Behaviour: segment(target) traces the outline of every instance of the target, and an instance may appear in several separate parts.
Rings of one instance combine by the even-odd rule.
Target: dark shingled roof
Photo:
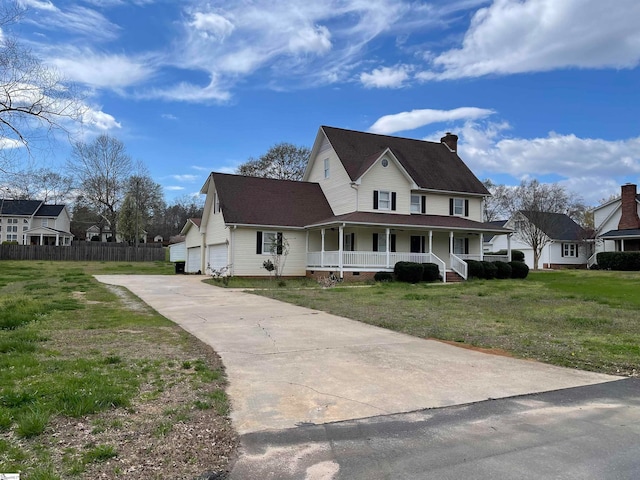
[[[572,241],[585,240],[588,236],[586,231],[566,214],[558,213],[522,211],[521,211],[522,214],[535,224],[539,223],[538,227],[550,238],[554,240],[567,240]]]
[[[600,238],[615,238],[636,237],[640,237],[640,229],[628,229],[624,230],[612,230],[600,235]]]
[[[352,213],[330,217],[314,223],[313,225],[322,225],[346,222],[352,224],[357,223],[361,224],[384,225],[400,227],[404,226],[408,228],[417,227],[451,229],[460,229],[478,231],[478,232],[511,233],[511,230],[503,228],[487,223],[476,222],[462,217],[452,216],[428,215],[409,215],[368,212],[354,212]]]
[[[455,152],[451,152],[447,146],[440,143],[347,130],[326,126],[321,127],[353,182],[360,177],[388,147],[420,188],[432,190],[489,195],[488,191]]]
[[[213,172],[212,176],[220,201],[220,206],[226,224],[261,225],[303,227],[324,218],[333,217],[333,212],[326,199],[319,185],[315,183],[242,176]]]
[[[496,227],[504,227],[508,220],[499,220],[495,221],[487,222],[487,223]],[[495,235],[490,235],[492,236],[486,236],[483,241],[488,242],[492,241]]]

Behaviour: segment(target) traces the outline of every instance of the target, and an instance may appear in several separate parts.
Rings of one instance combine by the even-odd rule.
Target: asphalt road
[[[640,379],[625,379],[608,383],[442,408],[319,425],[303,425],[292,429],[251,433],[242,436],[243,453],[232,471],[231,480],[259,479],[350,480],[406,479],[455,480],[465,479],[490,480],[510,479],[615,480],[640,478]]]

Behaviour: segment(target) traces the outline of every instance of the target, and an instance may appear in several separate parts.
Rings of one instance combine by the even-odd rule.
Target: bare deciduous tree
[[[280,143],[273,146],[263,155],[256,159],[251,158],[246,162],[238,167],[237,173],[241,175],[257,177],[291,180],[302,180],[304,173],[310,154],[310,149],[306,147],[294,145],[290,143]]]
[[[40,60],[10,35],[7,28],[19,19],[21,11],[16,2],[4,2],[0,8],[0,28],[3,32],[0,36],[0,172],[9,173],[13,168],[12,150],[23,147],[30,151],[31,143],[43,136],[47,136],[54,130],[66,131],[65,122],[69,120],[80,120],[85,109],[74,86],[66,82],[54,71],[45,67]]]
[[[127,181],[131,177],[133,169],[133,163],[123,143],[116,138],[103,134],[90,143],[78,142],[73,145],[71,156],[66,166],[76,179],[76,183],[86,204],[94,208],[107,222],[115,240],[119,207],[125,198]]]
[[[46,203],[63,203],[69,200],[73,187],[73,180],[70,176],[64,175],[49,169],[36,169],[19,171],[6,177],[4,187],[7,197],[15,199],[33,199],[42,200]]]

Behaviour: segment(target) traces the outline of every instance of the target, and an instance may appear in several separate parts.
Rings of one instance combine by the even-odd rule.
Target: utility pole
[[[135,245],[137,251],[138,245],[140,240],[139,235],[139,178],[136,178],[135,181]]]

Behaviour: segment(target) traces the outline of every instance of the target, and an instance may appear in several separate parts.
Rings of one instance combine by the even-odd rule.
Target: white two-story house
[[[46,204],[42,201],[36,200],[11,200],[1,199],[0,204],[0,242],[16,242],[21,245],[45,245],[70,246],[73,236],[70,232],[70,215],[65,205],[58,205]]]
[[[457,155],[457,136],[448,133],[439,143],[367,133],[323,126],[319,129],[303,179],[297,182],[212,173],[200,192],[207,195],[201,227],[204,236],[203,265],[229,264],[231,274],[241,276],[268,276],[262,263],[286,244],[288,248],[284,276],[322,276],[331,271],[343,278],[370,278],[376,271],[392,271],[396,261],[409,261],[437,264],[443,276],[466,278],[466,258],[483,259],[483,236],[509,234],[509,229],[482,222],[484,200],[490,193]]]

